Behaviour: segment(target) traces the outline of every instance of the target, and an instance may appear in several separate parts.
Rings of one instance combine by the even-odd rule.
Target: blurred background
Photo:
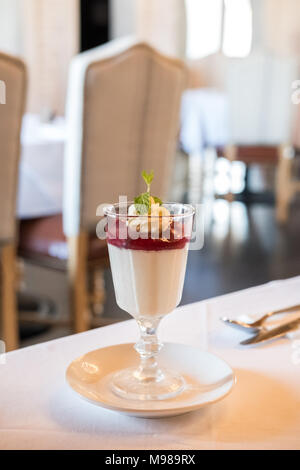
[[[159,138],[149,123],[146,161],[158,176],[161,167],[167,186],[161,184],[156,191],[169,200],[203,204],[205,214],[205,243],[201,251],[190,251],[182,303],[189,303],[277,279],[298,275],[300,265],[300,113],[297,105],[297,80],[300,79],[300,3],[296,0],[0,0],[0,53],[23,59],[27,75],[26,104],[23,111],[10,119],[22,119],[10,135],[8,129],[7,107],[11,96],[10,77],[0,58],[0,80],[6,87],[6,104],[0,104],[0,140],[20,138],[20,160],[17,161],[17,185],[10,198],[16,201],[16,231],[9,237],[16,253],[12,258],[3,258],[3,270],[6,262],[16,264],[15,283],[18,301],[16,319],[20,330],[20,345],[24,346],[74,332],[74,304],[76,331],[128,318],[116,305],[111,277],[103,246],[94,257],[99,261],[88,278],[86,264],[77,265],[80,243],[77,236],[70,228],[77,216],[63,204],[67,187],[80,187],[83,178],[89,188],[103,187],[99,202],[111,202],[111,194],[120,194],[120,179],[127,181],[127,172],[138,176],[140,166],[122,140],[119,148],[113,143],[127,133],[123,122],[134,119],[128,111],[126,115],[123,96],[112,92],[113,82],[119,90],[129,88],[133,76],[136,88],[132,93],[130,110],[141,94],[144,64],[140,58],[136,66],[129,61],[127,66],[126,51],[140,40],[157,49],[168,65],[165,72],[172,90],[171,68],[176,64],[185,72],[184,84],[172,92],[155,81],[152,94],[145,87],[145,98],[154,110],[149,118],[154,121],[162,115]],[[98,146],[99,172],[89,178],[89,164],[82,163],[96,157],[74,134],[83,135],[83,141],[106,129],[105,147]],[[99,46],[99,60],[110,60],[117,48],[124,66],[87,77],[88,65],[98,60],[97,52],[90,56],[89,50]],[[91,125],[81,108],[88,109],[88,92],[99,86],[104,92]],[[77,292],[73,285],[87,284],[94,293],[91,301],[76,310],[86,293]],[[7,179],[3,169],[11,157],[0,149],[1,187]],[[85,96],[77,103],[76,86],[85,74]],[[76,172],[66,181],[63,168],[73,168],[80,161],[81,180]],[[71,159],[72,149],[81,147],[77,163]],[[76,197],[84,198],[68,191],[71,206]],[[71,60],[78,55],[77,65],[70,69]],[[83,313],[88,320],[83,325],[78,317]],[[5,283],[2,283],[2,299],[5,299]],[[143,131],[140,120],[137,135]],[[76,235],[75,249],[70,241]],[[75,295],[70,301],[70,286]],[[74,120],[69,134],[69,120]],[[107,190],[108,200],[101,200]]]

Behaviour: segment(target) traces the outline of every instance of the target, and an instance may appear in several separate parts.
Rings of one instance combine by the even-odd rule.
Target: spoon
[[[224,323],[233,327],[241,329],[246,330],[250,333],[258,333],[260,329],[264,328],[264,322],[269,318],[274,315],[281,314],[279,313],[291,312],[295,311],[300,308],[300,304],[292,307],[269,312],[254,322],[248,323],[238,320],[230,319],[226,317],[221,318],[221,319]]]

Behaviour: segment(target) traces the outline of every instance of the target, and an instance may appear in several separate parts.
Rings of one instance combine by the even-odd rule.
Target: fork
[[[266,314],[265,313],[262,317],[255,321],[251,323],[247,323],[239,320],[230,319],[226,317],[221,318],[222,321],[228,325],[229,325],[233,327],[240,328],[254,333],[259,331],[260,329],[264,327],[264,322],[269,318],[274,315],[291,312],[297,311],[300,307],[300,305],[295,306],[275,311],[271,311]]]

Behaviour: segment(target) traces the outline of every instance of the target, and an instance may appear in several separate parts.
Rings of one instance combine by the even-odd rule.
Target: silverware
[[[264,322],[269,318],[274,315],[295,311],[300,308],[300,305],[296,305],[296,306],[269,312],[257,320],[251,323],[249,323],[243,322],[238,320],[230,319],[226,317],[221,318],[222,321],[226,324],[233,327],[241,329],[246,330],[252,333],[258,333],[263,326]]]
[[[264,328],[261,330],[254,336],[245,340],[240,343],[242,345],[247,345],[254,344],[283,336],[287,333],[297,329],[300,325],[300,318],[299,318],[295,320],[284,324],[278,327],[274,328],[268,330]]]
[[[226,317],[224,317],[220,319],[226,324],[237,329],[245,331],[245,330],[251,333],[257,333],[260,331],[260,327],[254,327],[250,324],[246,323],[236,320],[232,320]]]

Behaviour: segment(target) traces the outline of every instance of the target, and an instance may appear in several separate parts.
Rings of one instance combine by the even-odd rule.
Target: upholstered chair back
[[[162,55],[145,43],[138,43],[133,39],[125,37],[76,56],[71,64],[67,103],[68,135],[65,158],[64,201],[64,231],[67,236],[77,235],[80,231],[94,230],[97,221],[96,210],[99,204],[117,202],[120,195],[126,195],[129,200],[146,189],[140,176],[142,170],[154,170],[153,192],[164,198],[167,194],[174,154],[177,134],[179,130],[179,115],[181,95],[185,85],[186,73],[184,65],[179,61]]]
[[[18,175],[18,169],[20,153],[20,136],[22,117],[24,112],[26,92],[26,71],[24,63],[16,58],[0,52],[0,244],[6,242],[10,242],[15,238],[16,230],[16,199]]]
[[[231,143],[245,145],[276,145],[289,143],[291,138],[292,121],[294,108],[291,98],[292,92],[292,83],[297,75],[296,61],[291,58],[284,58],[261,52],[255,52],[246,58],[229,60],[227,66],[227,83],[226,88],[229,100],[230,124]]]

